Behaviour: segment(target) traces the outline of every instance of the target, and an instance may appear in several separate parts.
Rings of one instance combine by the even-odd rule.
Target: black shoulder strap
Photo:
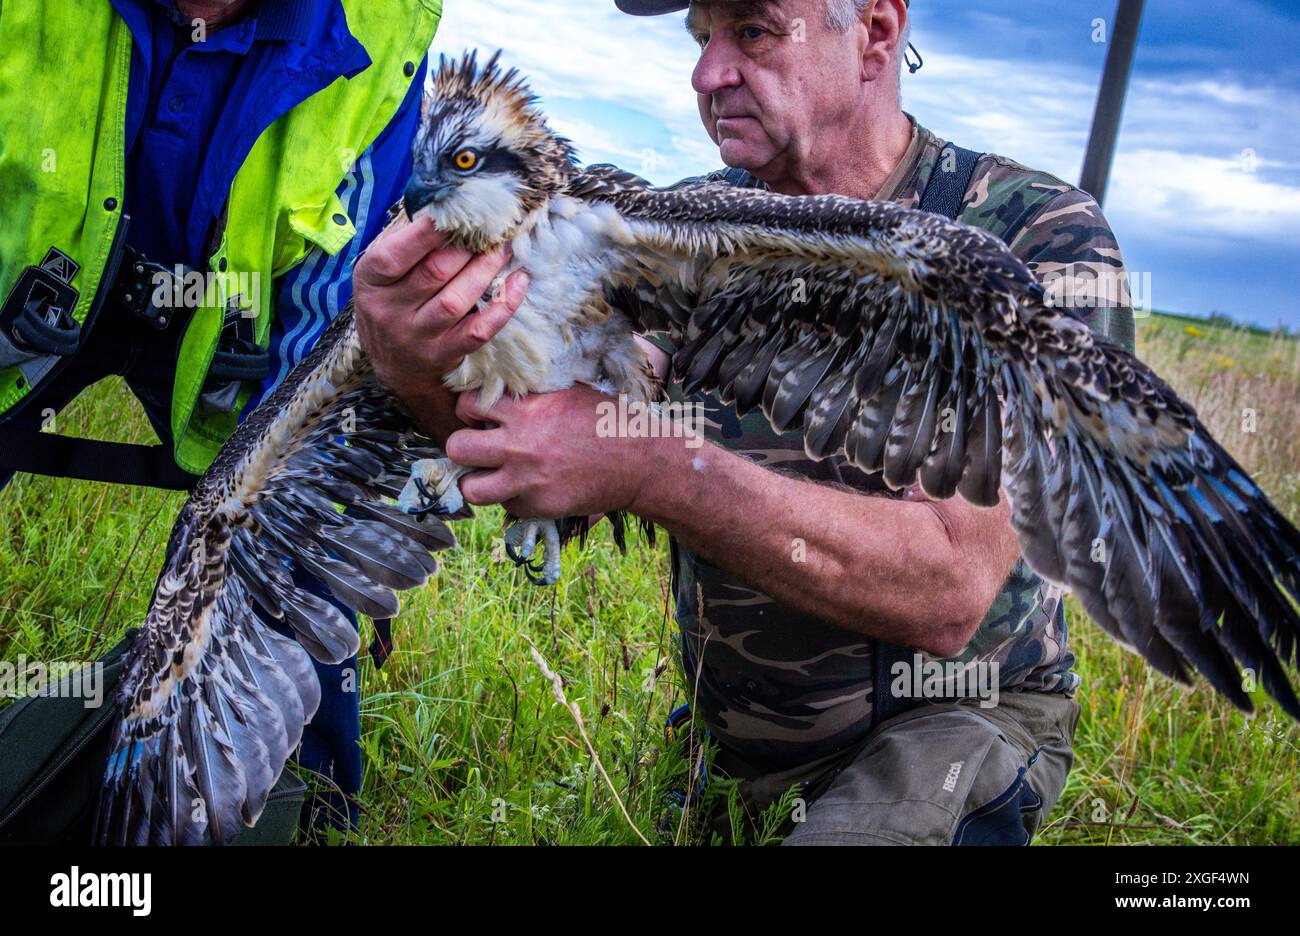
[[[959,217],[966,192],[969,187],[977,163],[983,154],[948,144],[941,152],[923,192],[918,206],[920,210],[938,214],[953,220]]]
[[[766,188],[765,184],[747,171],[739,168],[728,167],[715,176],[730,185],[743,188]]]
[[[956,220],[960,215],[965,195],[973,175],[975,167],[982,154],[948,144],[941,153],[932,171],[918,206],[920,210],[931,212]],[[911,708],[917,701],[905,696],[896,696],[889,691],[895,666],[901,663],[910,667],[915,650],[885,641],[876,640],[873,647],[874,658],[872,695],[873,709],[872,715],[873,725],[878,724]]]
[[[914,651],[904,646],[876,639],[873,645],[872,725],[876,725],[912,707],[918,701],[906,696],[898,696],[890,691],[896,665],[910,666]],[[913,680],[907,680],[909,685],[913,685]]]

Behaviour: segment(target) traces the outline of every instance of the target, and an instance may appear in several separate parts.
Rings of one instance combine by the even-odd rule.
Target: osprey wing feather
[[[1192,408],[1141,362],[1062,309],[1048,307],[1031,272],[994,235],[926,213],[838,196],[792,197],[711,182],[661,191],[612,166],[594,166],[573,181],[574,196],[616,206],[635,237],[610,285],[611,298],[645,330],[668,330],[678,343],[673,367],[686,392],[715,391],[743,413],[759,406],[776,430],[802,429],[808,454],[816,459],[840,452],[896,489],[917,483],[935,499],[959,494],[976,505],[994,505],[1005,487],[1025,559],[1045,578],[1073,589],[1091,619],[1170,678],[1188,683],[1192,666],[1240,708],[1252,709],[1237,663],[1253,672],[1288,713],[1300,720],[1300,705],[1288,675],[1300,633],[1300,535],[1200,422]]]
[[[430,553],[454,545],[453,535],[439,520],[419,521],[391,506],[414,460],[438,454],[380,385],[358,347],[350,306],[277,391],[238,429],[191,495],[176,522],[151,606],[129,656],[116,700],[120,710],[97,819],[101,841],[124,844],[189,844],[230,841],[243,825],[253,825],[321,697],[312,660],[339,663],[357,652],[359,633],[335,605],[300,587],[294,568],[313,574],[342,605],[373,616],[391,617],[399,607],[393,592],[421,584],[436,567]],[[265,624],[267,618],[279,621],[292,638]]]

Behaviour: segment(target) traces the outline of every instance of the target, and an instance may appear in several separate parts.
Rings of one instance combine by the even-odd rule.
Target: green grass
[[[677,667],[668,595],[667,549],[636,549],[621,557],[602,532],[566,554],[566,576],[554,590],[534,589],[504,560],[498,540],[500,513],[486,510],[457,529],[464,549],[446,555],[433,583],[408,599],[395,627],[398,649],[381,672],[363,658],[361,675],[365,771],[360,842],[597,844],[696,841],[700,833],[664,811],[664,796],[686,770],[682,754],[662,742],[662,720],[687,694]],[[1300,843],[1300,732],[1260,695],[1261,715],[1250,723],[1204,688],[1179,690],[1119,649],[1070,604],[1071,639],[1083,682],[1076,764],[1065,793],[1038,840],[1045,844]],[[22,477],[0,496],[0,659],[86,660],[142,618],[180,495]],[[1140,353],[1196,405],[1209,425],[1295,521],[1300,507],[1300,343],[1255,332],[1155,315],[1139,324]],[[116,380],[94,389],[59,419],[58,432],[148,441],[149,431],[125,388]],[[627,820],[590,754],[572,715],[559,702],[530,652],[529,639],[565,682],[565,695],[581,712],[584,729],[632,822]],[[1256,432],[1242,432],[1241,410],[1256,410]]]

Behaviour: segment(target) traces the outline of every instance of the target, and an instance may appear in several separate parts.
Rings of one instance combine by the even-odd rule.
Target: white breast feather
[[[458,392],[478,388],[488,406],[506,392],[519,396],[568,388],[578,381],[594,385],[602,383],[601,362],[631,339],[631,324],[617,313],[600,325],[574,326],[588,296],[603,289],[615,265],[613,246],[630,242],[630,229],[613,206],[602,203],[590,205],[566,196],[557,196],[537,213],[537,220],[513,239],[511,261],[493,286],[494,291],[513,269],[525,268],[531,281],[524,302],[508,324],[485,347],[467,357],[460,367],[445,377],[446,386]]]

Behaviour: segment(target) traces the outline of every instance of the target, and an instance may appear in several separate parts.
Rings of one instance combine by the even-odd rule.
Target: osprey
[[[799,429],[814,459],[840,452],[896,488],[918,483],[928,496],[994,506],[1005,487],[1024,556],[1038,574],[1073,591],[1096,624],[1170,678],[1189,684],[1195,669],[1243,711],[1253,709],[1237,666],[1246,666],[1289,714],[1300,719],[1300,705],[1287,674],[1300,632],[1300,535],[1166,384],[1139,361],[1045,299],[1031,272],[992,234],[894,205],[836,196],[795,197],[710,183],[662,190],[612,166],[578,167],[568,142],[551,132],[520,77],[472,57],[442,63],[424,110],[404,215],[426,212],[456,242],[477,251],[511,243],[510,270],[526,267],[532,283],[519,311],[491,342],[442,378],[453,390],[479,389],[486,400],[586,384],[645,401],[655,390],[633,333],[665,330],[681,350],[672,363],[687,392],[714,391],[744,412],[759,407],[777,430]],[[291,375],[236,431],[179,513],[146,619],[131,652],[117,698],[120,709],[97,819],[103,841],[139,843],[224,842],[255,820],[320,698],[311,658],[337,663],[356,652],[359,634],[334,606],[297,586],[291,568],[315,575],[343,605],[378,618],[397,613],[396,591],[420,585],[435,567],[430,554],[455,543],[442,518],[467,516],[456,486],[460,475],[377,379],[358,340],[350,306]],[[523,518],[506,533],[511,552],[542,583],[560,574],[557,518]],[[295,641],[262,624],[254,608],[291,626]]]

